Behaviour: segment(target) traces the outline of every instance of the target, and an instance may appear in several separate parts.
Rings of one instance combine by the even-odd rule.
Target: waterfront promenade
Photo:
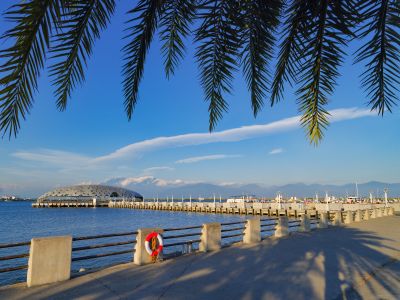
[[[318,230],[307,233],[296,233],[284,238],[271,238],[254,245],[237,245],[214,252],[192,254],[152,265],[142,266],[127,264],[84,275],[65,282],[26,289],[24,284],[0,288],[0,299],[163,299],[343,299],[400,299],[400,216],[389,216],[347,225]]]

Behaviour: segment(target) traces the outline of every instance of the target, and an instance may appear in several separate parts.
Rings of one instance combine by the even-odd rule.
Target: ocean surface
[[[75,237],[135,231],[140,228],[154,227],[167,228],[173,228],[200,225],[207,222],[228,222],[244,220],[246,216],[234,215],[211,214],[159,211],[110,208],[31,208],[31,202],[0,202],[0,244],[12,243],[28,241],[33,237],[40,237],[64,235],[71,235]],[[101,253],[127,250],[131,249],[132,253],[73,262],[72,267],[73,274],[82,269],[90,270],[114,264],[132,261],[133,244],[104,248],[73,252],[73,257],[93,255]],[[26,270],[0,273],[0,286],[17,282],[25,281],[26,275]],[[126,236],[103,239],[74,242],[72,247],[135,240],[135,235]],[[28,246],[23,247],[0,249],[0,257],[30,252]],[[0,261],[0,269],[27,264],[27,257],[19,259]],[[182,251],[182,245],[166,249],[169,253]],[[201,232],[198,229],[191,232]],[[180,240],[170,240],[175,243]],[[180,232],[170,232],[176,234]],[[236,240],[241,239],[239,236]]]

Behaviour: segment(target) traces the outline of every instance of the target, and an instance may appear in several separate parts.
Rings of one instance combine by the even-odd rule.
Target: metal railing
[[[166,258],[188,253],[190,253],[197,249],[199,244],[201,240],[200,240],[202,225],[194,226],[176,228],[170,228],[164,229],[163,239],[168,242],[165,243],[163,247],[169,250],[164,253],[164,255]]]

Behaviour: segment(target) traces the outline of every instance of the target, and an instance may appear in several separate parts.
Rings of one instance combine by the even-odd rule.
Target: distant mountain
[[[114,178],[101,183],[105,184],[119,186],[134,190],[140,193],[146,198],[174,196],[179,199],[181,196],[204,197],[212,197],[214,193],[217,196],[228,197],[234,195],[252,195],[268,197],[273,197],[280,191],[284,196],[313,197],[317,192],[321,198],[327,192],[331,195],[339,196],[356,195],[356,188],[354,183],[340,185],[318,184],[307,184],[301,183],[271,186],[264,186],[257,184],[217,184],[202,182],[187,182],[180,180],[176,180],[170,181],[156,178],[152,176],[144,176],[142,177],[120,178]],[[393,197],[400,196],[400,183],[388,183],[373,181],[370,182],[358,184],[359,196],[368,196],[371,191],[374,196],[377,194],[382,197],[384,188],[389,188],[389,196]]]

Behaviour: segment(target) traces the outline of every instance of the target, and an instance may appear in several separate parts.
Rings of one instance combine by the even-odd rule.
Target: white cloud
[[[269,153],[269,155],[273,155],[282,153],[283,151],[283,149],[281,148],[274,148],[276,149],[272,149]]]
[[[144,173],[152,173],[160,171],[173,171],[174,169],[174,168],[166,166],[158,166],[154,167],[150,167],[143,170]]]
[[[265,124],[246,126],[210,133],[191,133],[166,137],[158,137],[138,142],[133,143],[108,154],[97,157],[90,157],[78,154],[63,151],[53,150],[27,151],[18,151],[12,155],[24,160],[41,162],[68,168],[75,168],[73,167],[92,169],[97,165],[112,161],[131,158],[143,153],[161,149],[224,142],[236,142],[250,139],[284,131],[293,130],[300,127],[300,116],[296,116]],[[376,113],[367,109],[349,108],[331,110],[329,119],[331,123],[347,120],[376,115]]]
[[[201,156],[191,157],[187,158],[176,161],[175,163],[182,164],[194,163],[202,161],[212,160],[216,160],[230,158],[234,158],[241,157],[241,155],[232,155],[220,154],[216,154],[214,155]]]

